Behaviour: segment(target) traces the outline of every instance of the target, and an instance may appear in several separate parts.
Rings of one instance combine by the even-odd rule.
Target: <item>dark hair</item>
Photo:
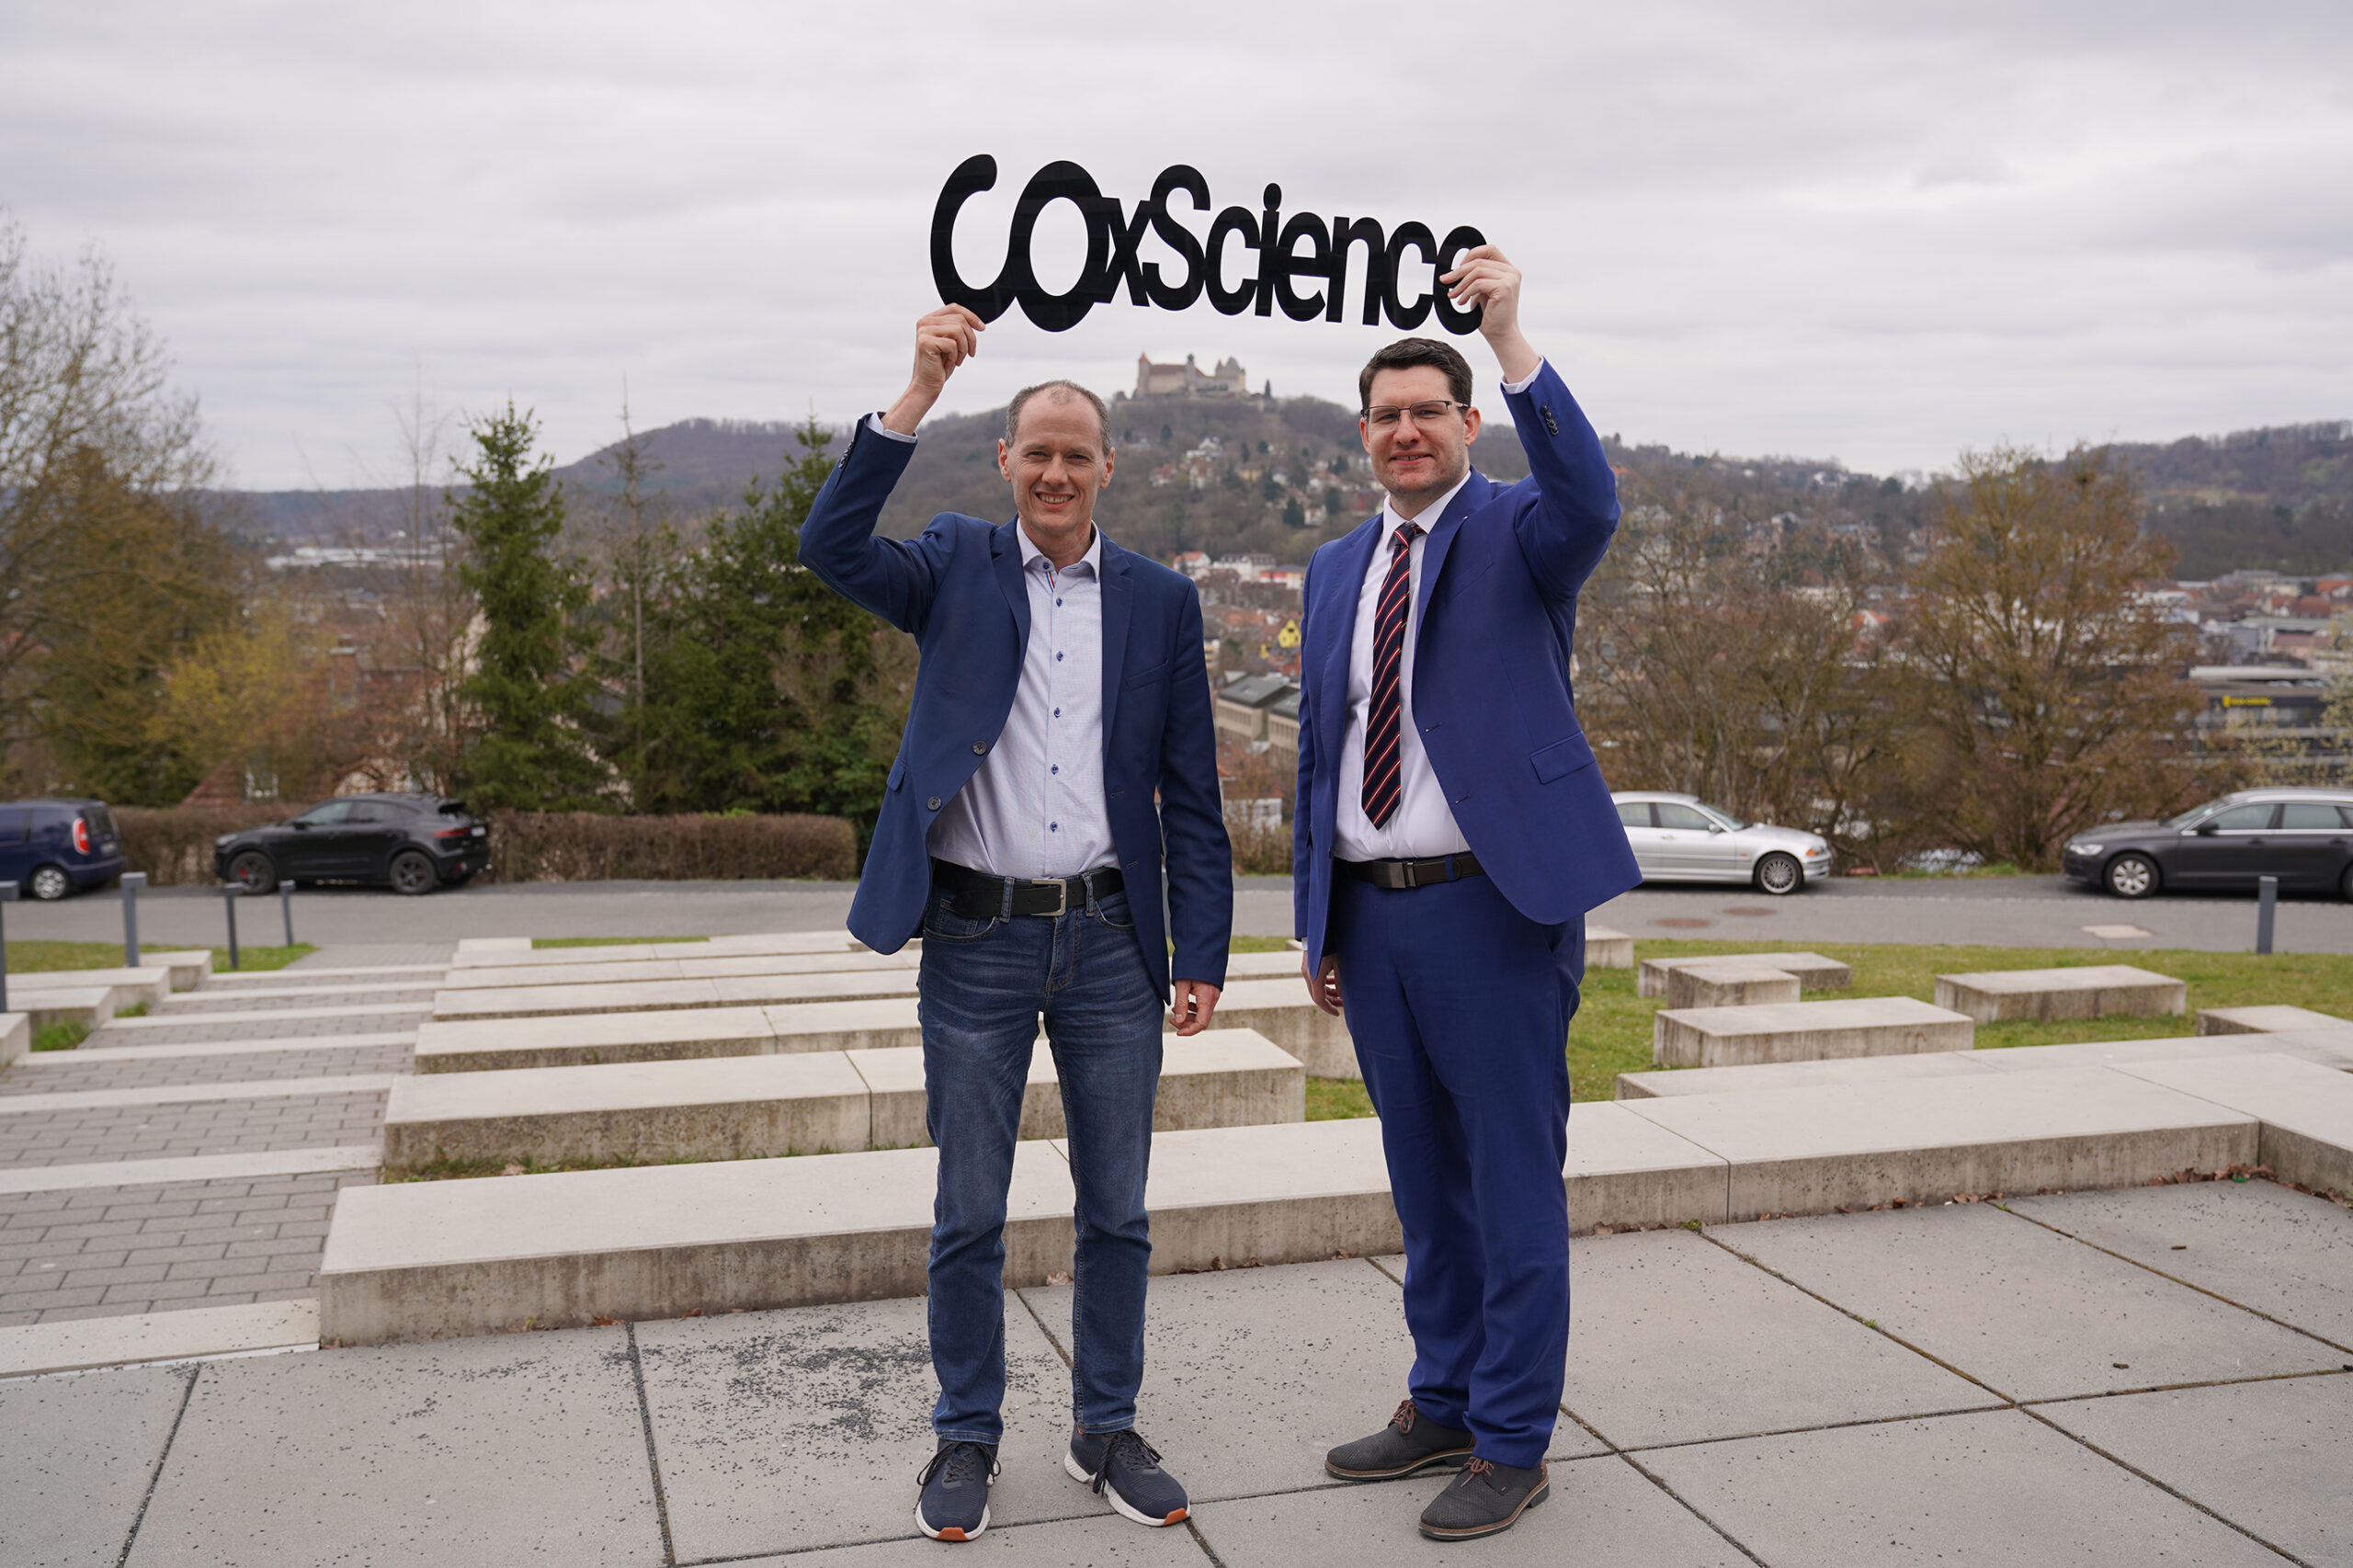
[[[1467,404],[1472,401],[1473,379],[1470,365],[1463,356],[1447,343],[1423,337],[1405,337],[1381,349],[1367,362],[1359,376],[1359,411],[1370,408],[1370,390],[1376,373],[1383,369],[1396,369],[1424,366],[1437,367],[1445,373],[1453,401]]]
[[[1045,381],[1022,389],[1012,399],[1008,406],[1006,427],[1006,441],[1010,444],[1017,440],[1019,418],[1026,404],[1036,394],[1054,392],[1076,396],[1091,405],[1097,415],[1103,449],[1108,451],[1108,410],[1102,399],[1091,391],[1071,381],[1058,379]]]

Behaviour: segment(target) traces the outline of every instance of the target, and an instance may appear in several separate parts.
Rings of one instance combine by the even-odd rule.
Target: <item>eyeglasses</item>
[[[1373,430],[1393,430],[1403,418],[1410,417],[1416,426],[1431,425],[1448,418],[1455,410],[1467,410],[1471,404],[1438,399],[1417,403],[1404,407],[1373,405],[1364,411],[1363,417]]]

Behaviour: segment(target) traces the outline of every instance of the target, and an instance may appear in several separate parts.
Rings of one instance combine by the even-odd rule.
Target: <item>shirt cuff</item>
[[[1516,394],[1525,392],[1541,373],[1545,364],[1544,358],[1540,358],[1538,365],[1527,377],[1517,382],[1506,381],[1503,385],[1503,391],[1507,394]]]
[[[866,421],[867,427],[880,436],[906,444],[917,444],[917,438],[915,435],[904,434],[889,429],[882,422],[882,415],[880,412],[869,415]]]

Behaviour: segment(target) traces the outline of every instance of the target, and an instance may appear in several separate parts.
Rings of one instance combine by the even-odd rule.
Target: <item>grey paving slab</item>
[[[184,1369],[136,1369],[97,1376],[34,1378],[0,1382],[0,1476],[5,1476],[5,1504],[0,1504],[0,1562],[48,1568],[112,1568],[119,1561],[184,1400],[191,1373]]]
[[[1726,1226],[1711,1233],[1726,1244],[2013,1398],[2052,1398],[2336,1368],[2345,1358],[2334,1348],[1990,1206],[1979,1205]]]
[[[1025,1568],[1123,1568],[1129,1564],[1156,1568],[1208,1568],[1211,1561],[1185,1528],[1145,1529],[1115,1517],[999,1528],[994,1522],[979,1540],[953,1548],[958,1564],[1005,1563]],[[765,1557],[729,1566],[734,1568],[893,1568],[934,1555],[940,1550],[918,1536],[910,1540],[840,1548],[783,1557]]]
[[[882,1540],[923,1542],[913,1523],[916,1474],[936,1446],[929,1419],[938,1392],[927,1349],[925,1300],[917,1298],[640,1324],[636,1331],[676,1554],[685,1562]],[[1064,1474],[1059,1463],[1068,1437],[1069,1372],[1022,1304],[1008,1296],[1006,1305],[1007,1379],[1002,1465],[992,1499],[993,1526],[1098,1514],[1103,1506]]]
[[[2038,1405],[2037,1413],[2286,1551],[2312,1562],[2353,1563],[2353,1375],[2339,1374]]]
[[[1145,1375],[1138,1403],[1138,1425],[1196,1501],[1328,1484],[1322,1460],[1331,1447],[1381,1428],[1405,1393],[1414,1352],[1397,1284],[1361,1259],[1155,1278],[1151,1282],[1147,1309]],[[1061,1286],[1020,1291],[1063,1346],[1070,1345],[1072,1289]],[[1562,1457],[1606,1451],[1588,1434],[1564,1419],[1556,1429],[1552,1453]]]
[[[203,1368],[130,1558],[130,1564],[306,1568],[323,1562],[526,1565],[651,1564],[663,1560],[659,1526],[624,1331],[612,1328],[404,1346],[356,1355],[317,1352],[209,1363]]]
[[[1447,1546],[1421,1539],[1415,1524],[1420,1512],[1451,1477],[1330,1489],[1209,1505],[1195,1511],[1195,1523],[1224,1568],[1360,1568],[1369,1563],[1479,1564],[1483,1568],[1561,1568],[1572,1564],[1607,1565],[1610,1568],[1743,1568],[1750,1561],[1699,1518],[1620,1458],[1601,1457],[1552,1464],[1552,1495],[1502,1537]]]
[[[1950,1411],[1992,1403],[1986,1392],[1692,1233],[1672,1229],[1578,1243],[1573,1254],[1573,1312],[1565,1403],[1611,1442],[1626,1449],[1739,1436],[1834,1423]]]
[[[1693,1507],[1769,1564],[1810,1568],[1953,1562],[1975,1568],[2147,1568],[2154,1563],[2195,1563],[2203,1568],[2279,1568],[2279,1555],[2019,1412],[1998,1412],[1834,1429],[1666,1449],[1643,1456],[1643,1461]]]
[[[2353,1352],[2353,1213],[2322,1199],[2259,1181],[2208,1183],[2015,1199],[2010,1205],[2018,1212],[2309,1332]]]

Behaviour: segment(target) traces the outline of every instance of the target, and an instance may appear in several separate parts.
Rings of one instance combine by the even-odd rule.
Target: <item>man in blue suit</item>
[[[1571,700],[1571,653],[1577,593],[1606,551],[1619,517],[1614,479],[1591,425],[1518,328],[1520,274],[1492,246],[1479,246],[1441,279],[1459,306],[1476,304],[1533,477],[1506,487],[1471,469],[1468,449],[1481,431],[1468,362],[1446,343],[1410,337],[1378,352],[1360,375],[1360,436],[1389,500],[1381,514],[1315,552],[1306,578],[1295,854],[1296,925],[1310,993],[1327,1012],[1344,1012],[1376,1111],[1406,1249],[1405,1311],[1417,1350],[1406,1398],[1384,1430],[1331,1450],[1326,1470],[1341,1479],[1373,1482],[1440,1467],[1462,1471],[1421,1515],[1425,1536],[1469,1540],[1506,1529],[1550,1493],[1544,1462],[1563,1388],[1570,1307],[1563,1172],[1571,1091],[1563,1048],[1584,971],[1584,913],[1640,881],[1633,858]]]
[[[1199,597],[1189,579],[1109,542],[1092,524],[1096,500],[1114,468],[1101,401],[1074,382],[1048,382],[1015,396],[997,455],[1018,516],[1009,524],[944,513],[910,542],[872,537],[881,510],[913,453],[915,430],[984,329],[976,314],[951,305],[921,319],[911,384],[890,411],[866,419],[814,502],[800,536],[800,561],[835,589],[918,639],[921,659],[909,718],[849,917],[850,930],[884,953],[923,937],[919,989],[929,1133],[940,1160],[927,1277],[937,1449],[921,1474],[915,1522],[933,1540],[971,1540],[983,1531],[1002,1429],[1004,1226],[1027,1075],[1041,1018],[1056,1062],[1076,1197],[1073,1362],[1074,1426],[1063,1467],[1131,1520],[1162,1527],[1188,1517],[1188,1496],[1135,1429],[1150,1244],[1144,1196],[1166,1000],[1180,1037],[1210,1027],[1224,976],[1233,908],[1231,850],[1222,821]]]

